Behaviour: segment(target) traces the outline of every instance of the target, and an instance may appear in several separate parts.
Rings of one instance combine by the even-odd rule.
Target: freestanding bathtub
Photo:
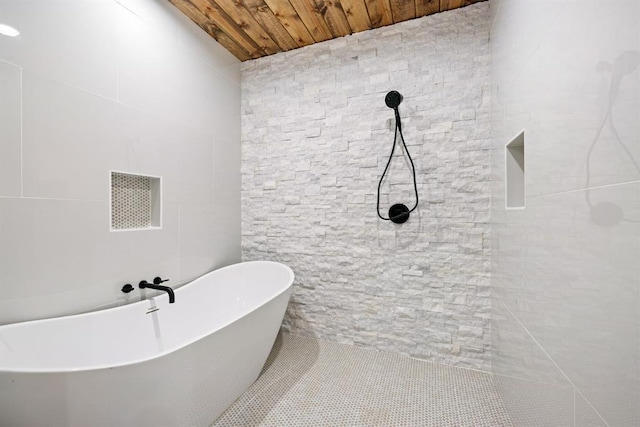
[[[0,426],[50,427],[67,426],[93,427],[150,426],[208,426],[241,394],[255,381],[266,360],[278,332],[288,301],[294,276],[287,266],[275,262],[258,261],[237,264],[214,271],[176,290],[174,304],[169,304],[166,294],[122,307],[79,315],[0,326]]]

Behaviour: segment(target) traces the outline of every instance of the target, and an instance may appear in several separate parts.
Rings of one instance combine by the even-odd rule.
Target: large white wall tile
[[[23,72],[23,127],[24,195],[30,197],[100,200],[107,200],[109,196],[108,181],[108,170],[117,159],[123,157],[123,149],[119,146],[117,121],[119,109],[123,107],[113,101],[27,71]]]
[[[181,277],[182,281],[192,280],[205,272],[231,264],[237,261],[240,256],[240,245],[238,239],[234,237],[239,231],[240,218],[233,215],[232,205],[180,205],[180,233]]]
[[[21,161],[21,116],[22,112],[21,87],[21,69],[11,64],[0,61],[0,196],[21,196]]]
[[[130,108],[120,108],[116,122],[118,131],[118,144],[111,144],[114,149],[122,150],[110,167],[130,172],[161,176],[163,180],[163,198],[168,203],[210,203],[212,195],[213,159],[214,141],[212,134],[170,121],[154,115]],[[218,127],[212,126],[210,132]]]
[[[165,207],[162,230],[127,232],[109,232],[107,202],[29,199],[0,199],[0,257],[3,263],[0,279],[0,323],[53,316],[65,313],[86,310],[109,302],[113,304],[122,299],[120,289],[126,282],[136,286],[140,279],[152,280],[155,275],[179,278],[178,220],[176,207]],[[134,299],[136,294],[132,293],[129,297]]]
[[[117,12],[119,7],[113,0],[23,0],[19,1],[7,0],[0,0],[0,7],[3,23],[16,27],[22,33],[16,38],[0,37],[0,58],[46,76],[107,97],[115,97],[117,88],[117,45],[116,40]]]
[[[201,29],[175,8],[173,8],[179,19],[186,20],[185,25],[188,25],[190,31],[181,32],[179,41],[182,47],[189,49],[190,53],[208,64],[220,73],[239,86],[241,81],[241,76],[240,65],[235,57],[219,44],[214,44],[210,42],[210,36],[203,31]]]
[[[157,115],[204,130],[209,128],[219,108],[224,108],[226,99],[220,95],[217,87],[231,85],[239,89],[239,85],[224,77],[208,64],[189,52],[170,35],[159,34],[154,27],[146,24],[137,17],[128,12],[121,12],[118,38],[120,59],[119,88],[119,100],[126,104]]]
[[[154,31],[169,34],[180,43],[181,48],[187,53],[196,57],[207,63],[218,72],[224,75],[234,82],[240,85],[240,68],[239,61],[235,57],[219,44],[211,42],[211,37],[168,1],[160,0],[115,0],[120,4],[140,18]]]

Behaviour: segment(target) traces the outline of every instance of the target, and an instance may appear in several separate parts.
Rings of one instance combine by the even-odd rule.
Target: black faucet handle
[[[125,284],[121,289],[122,292],[124,293],[128,293],[134,290],[134,287],[130,284]]]
[[[158,285],[165,282],[169,281],[169,279],[164,279],[164,280],[160,277],[155,277],[153,280],[153,284]]]

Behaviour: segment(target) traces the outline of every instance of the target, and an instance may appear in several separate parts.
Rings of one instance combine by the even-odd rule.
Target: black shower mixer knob
[[[402,204],[395,204],[390,207],[388,214],[389,218],[392,222],[397,224],[401,224],[405,222],[409,219],[410,210],[406,205]]]

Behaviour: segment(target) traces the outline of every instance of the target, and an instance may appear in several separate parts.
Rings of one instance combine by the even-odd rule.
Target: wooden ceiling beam
[[[281,50],[286,51],[302,46],[288,32],[266,3],[262,0],[242,0],[246,8],[254,17],[261,26],[277,44]]]
[[[331,31],[323,17],[314,0],[290,0],[290,3],[297,13],[316,42],[324,41],[333,38]]]
[[[372,24],[369,17],[366,5],[364,0],[341,0],[341,5],[352,32],[361,32],[372,28]]]
[[[396,23],[412,19],[416,17],[416,9],[415,0],[392,0],[390,1],[393,18],[393,22]]]
[[[471,5],[472,4],[484,1],[486,0],[440,0],[440,11],[445,11],[454,9]]]
[[[198,9],[188,0],[168,0],[201,28],[237,58],[241,61],[245,61],[251,59],[251,57],[247,51],[241,47],[231,38],[219,28],[215,25]]]
[[[415,0],[416,16],[419,17],[430,15],[436,13],[440,11],[440,0]]]
[[[333,37],[342,37],[351,34],[351,28],[339,0],[316,0],[316,3],[319,10],[332,33]]]
[[[230,37],[241,47],[246,50],[251,58],[257,58],[266,55],[266,52],[259,47],[217,4],[213,3],[208,0],[190,0],[193,5],[208,18],[211,22],[215,22],[216,25]]]
[[[264,0],[266,4],[292,38],[297,42],[299,46],[305,46],[315,43],[314,39],[296,11],[288,0]]]
[[[440,11],[444,11],[457,8],[461,6],[464,0],[441,0],[440,3]]]
[[[393,24],[393,18],[390,4],[389,0],[366,0],[366,4],[370,20],[373,28],[377,28]]]
[[[248,10],[244,6],[240,0],[209,0],[218,5],[222,10],[226,12],[229,17],[268,55],[277,53],[281,51],[280,47],[276,43],[264,29],[260,25]]]

